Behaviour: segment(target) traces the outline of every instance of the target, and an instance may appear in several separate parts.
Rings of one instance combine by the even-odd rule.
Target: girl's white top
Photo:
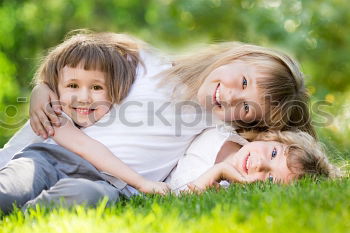
[[[216,160],[217,155],[222,147],[226,141],[231,141],[239,144],[243,146],[247,141],[239,135],[237,133],[234,128],[227,126],[223,124],[219,124],[216,128],[211,128],[207,129],[195,138],[189,147],[186,151],[184,156],[179,159],[177,166],[173,170],[169,176],[166,181],[170,186],[172,191],[176,194],[178,194],[182,191],[188,189],[187,184],[195,180],[196,179],[214,165]]]
[[[196,135],[211,125],[206,117],[211,115],[205,113],[197,104],[193,104],[185,108],[171,99],[172,93],[174,87],[165,87],[159,88],[157,85],[161,79],[153,77],[160,72],[170,67],[170,64],[158,56],[149,51],[143,51],[140,55],[144,63],[146,70],[140,64],[137,69],[137,77],[127,97],[123,100],[121,104],[113,106],[112,110],[93,126],[82,129],[83,132],[108,147],[114,155],[120,159],[127,165],[146,178],[156,181],[161,181],[165,179]],[[44,141],[34,134],[28,122],[25,126],[10,140],[0,152],[0,165],[4,165],[11,158],[13,154],[19,151],[29,144]]]

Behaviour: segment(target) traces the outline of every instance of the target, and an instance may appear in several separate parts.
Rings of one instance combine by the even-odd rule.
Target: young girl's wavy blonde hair
[[[235,42],[228,42],[209,46],[191,54],[179,58],[175,60],[171,69],[165,72],[165,77],[160,85],[172,82],[185,85],[176,85],[174,94],[181,93],[180,95],[186,100],[195,98],[199,89],[203,82],[213,70],[223,65],[229,64],[235,60],[239,60],[255,66],[264,77],[257,79],[257,86],[262,92],[262,97],[270,110],[265,114],[264,119],[250,123],[240,121],[232,122],[232,124],[239,127],[240,132],[253,129],[263,131],[267,129],[284,130],[298,129],[307,132],[312,136],[317,137],[311,123],[310,114],[308,109],[309,99],[304,83],[304,78],[297,63],[286,54],[267,48],[259,46]]]
[[[243,133],[242,136],[249,141],[275,141],[287,145],[285,152],[285,156],[287,156],[287,166],[292,173],[296,175],[297,179],[307,175],[309,175],[315,178],[321,176],[333,179],[344,175],[338,167],[330,163],[327,157],[325,150],[321,144],[315,140],[312,136],[305,132],[299,131],[270,131],[264,132],[251,131]]]
[[[81,66],[86,70],[98,70],[106,73],[106,85],[108,89],[108,93],[110,98],[113,103],[119,103],[128,93],[135,79],[137,65],[141,63],[138,52],[141,45],[141,42],[125,34],[107,33],[96,33],[86,30],[77,30],[70,33],[62,43],[51,49],[46,57],[42,61],[35,75],[35,84],[45,83],[54,91],[58,94],[58,82],[61,70],[66,66],[74,68]]]

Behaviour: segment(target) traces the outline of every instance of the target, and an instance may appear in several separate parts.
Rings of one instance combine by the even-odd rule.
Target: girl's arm
[[[198,178],[192,182],[187,185],[190,190],[192,191],[199,192],[203,191],[209,187],[218,186],[218,182],[222,180],[227,180],[231,182],[241,183],[245,183],[249,181],[236,169],[231,165],[227,162],[225,161],[214,165],[214,166],[204,173]]]
[[[145,193],[156,193],[165,194],[168,190],[167,183],[150,181],[144,178],[126,165],[118,158],[105,146],[99,142],[89,137],[73,125],[74,124],[65,118],[61,118],[61,127],[55,127],[55,134],[52,138],[59,144],[69,150],[77,154],[88,161],[98,169],[122,180],[131,186]]]

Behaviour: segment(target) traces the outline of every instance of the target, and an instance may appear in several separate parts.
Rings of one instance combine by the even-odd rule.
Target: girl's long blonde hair
[[[203,82],[213,70],[223,65],[231,63],[235,60],[239,60],[254,65],[257,70],[265,76],[257,79],[257,85],[270,109],[266,114],[262,120],[249,123],[241,121],[232,122],[235,126],[241,128],[237,131],[242,131],[254,129],[262,131],[269,129],[280,130],[285,130],[298,129],[307,132],[316,138],[315,132],[311,124],[309,109],[309,98],[304,83],[304,78],[297,63],[286,54],[267,48],[259,46],[235,42],[226,42],[206,47],[189,55],[174,60],[173,67],[164,73],[161,85],[164,85],[170,82],[175,82],[176,86],[174,94],[181,93],[180,95],[187,100],[195,98],[199,89]]]
[[[296,174],[298,178],[302,177],[306,175],[310,175],[313,177],[317,177],[322,176],[334,179],[335,178],[341,177],[345,174],[338,167],[330,163],[324,148],[321,143],[316,141],[312,136],[305,132],[299,131],[269,131],[265,132],[249,131],[241,135],[249,141],[276,141],[287,145],[285,153],[287,157],[287,166],[292,173]]]
[[[81,66],[87,70],[99,70],[106,73],[106,82],[110,99],[114,103],[119,103],[128,93],[135,79],[137,66],[140,62],[139,53],[140,42],[125,34],[107,33],[96,33],[86,30],[78,30],[69,34],[63,42],[49,51],[47,56],[42,61],[35,75],[35,84],[43,83],[47,84],[50,88],[58,94],[58,82],[61,70],[66,66],[74,68]]]

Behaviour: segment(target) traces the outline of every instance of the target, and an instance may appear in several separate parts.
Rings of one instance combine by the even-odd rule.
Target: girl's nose
[[[240,99],[239,92],[234,88],[225,88],[224,90],[223,88],[223,93],[220,93],[220,98],[222,95],[221,101],[228,105],[235,105],[239,103]]]
[[[257,172],[259,172],[268,171],[269,169],[267,162],[261,157],[263,156],[256,155],[254,159],[252,159],[251,164],[252,168]]]

